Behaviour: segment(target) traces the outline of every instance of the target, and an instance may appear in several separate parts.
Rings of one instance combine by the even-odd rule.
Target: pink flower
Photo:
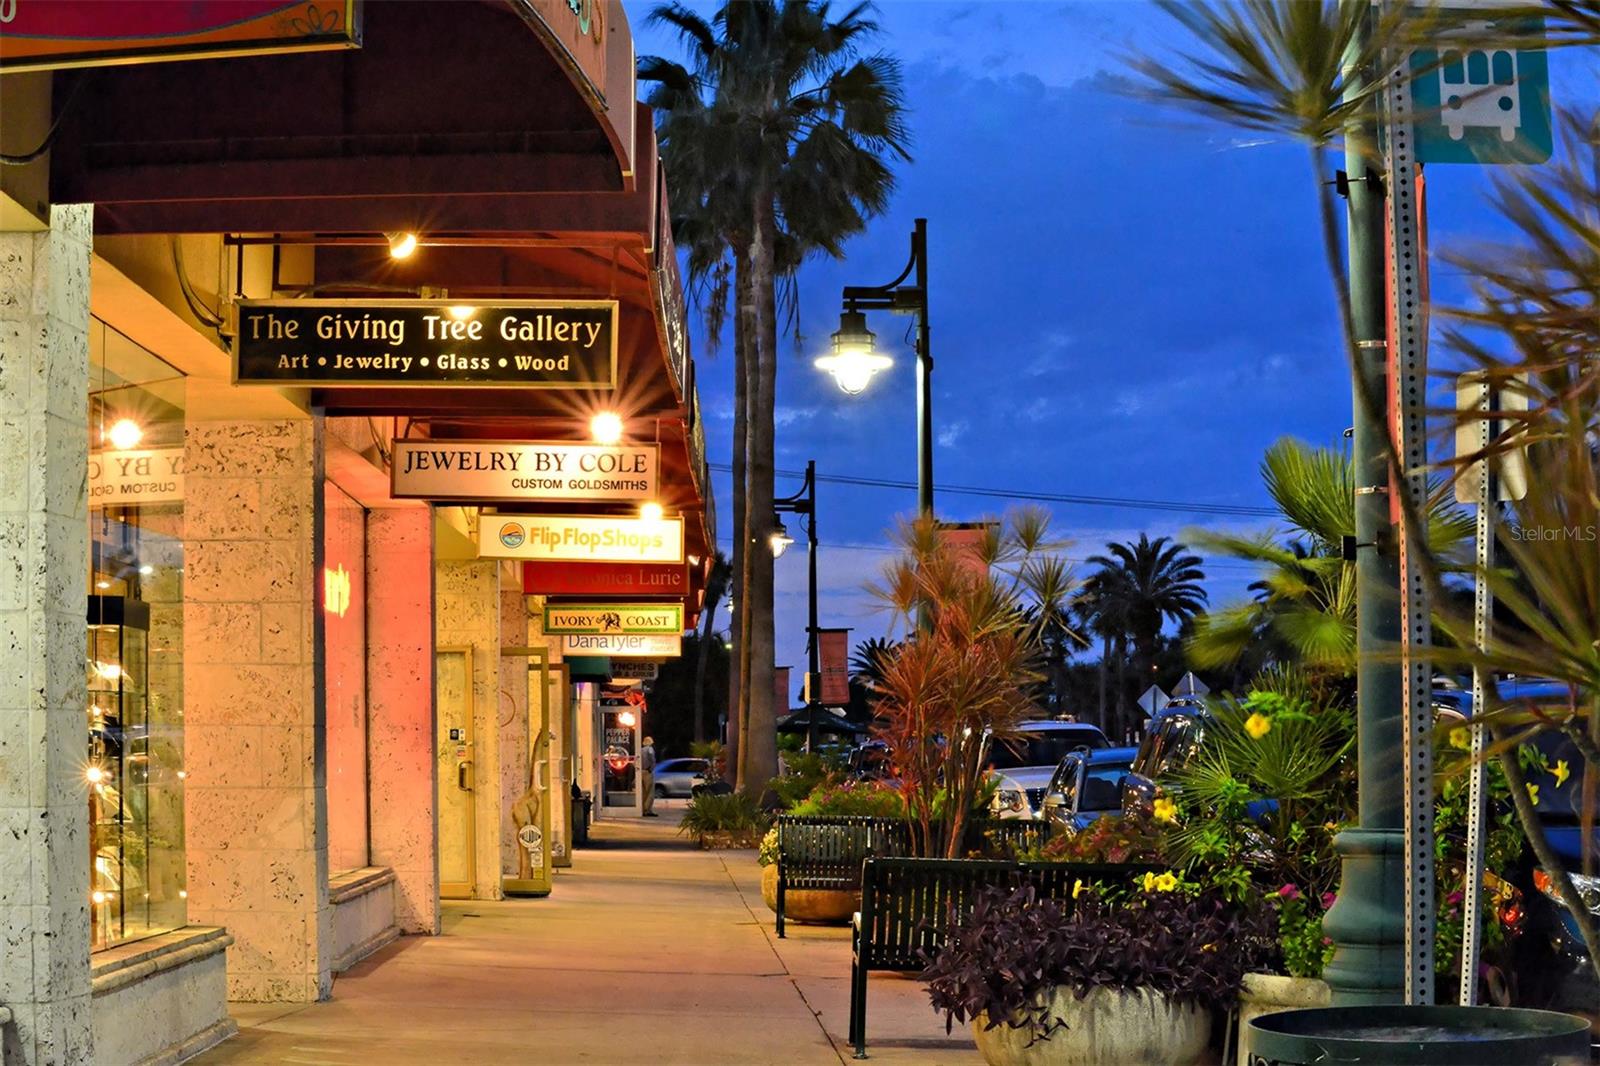
[[[1281,898],[1287,900],[1293,900],[1301,898],[1301,893],[1297,886],[1291,883],[1286,883],[1278,890],[1277,895]]]
[[[1453,906],[1460,904],[1463,899],[1463,892],[1459,890],[1451,893],[1448,897],[1446,901],[1448,905]]]
[[[1336,893],[1330,891],[1324,893],[1321,898],[1321,901],[1324,911],[1331,909],[1337,898]]]

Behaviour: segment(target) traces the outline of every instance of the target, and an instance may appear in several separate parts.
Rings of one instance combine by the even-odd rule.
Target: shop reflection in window
[[[90,540],[86,672],[88,743],[83,775],[89,811],[91,872],[90,899],[92,946],[97,949],[182,927],[186,921],[184,829],[182,460],[184,424],[184,378],[173,367],[96,319],[91,328],[90,461]]]

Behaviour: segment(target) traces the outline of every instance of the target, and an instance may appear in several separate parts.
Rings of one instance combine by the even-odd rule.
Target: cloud
[[[937,442],[942,448],[954,448],[971,427],[966,419],[958,419],[947,423],[937,432]]]
[[[795,407],[779,405],[774,410],[774,424],[778,427],[783,427],[814,418],[821,412],[817,406]]]

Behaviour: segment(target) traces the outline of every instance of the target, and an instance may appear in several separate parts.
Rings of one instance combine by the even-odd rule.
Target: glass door
[[[516,845],[517,876],[503,876],[502,887],[507,894],[548,895],[552,886],[552,813],[550,743],[552,725],[550,695],[548,649],[540,648],[502,648],[502,656],[526,659],[527,708],[526,745],[521,762],[524,769],[523,789],[512,802],[507,813]]]
[[[472,898],[475,893],[475,830],[473,722],[474,713],[472,648],[468,647],[436,648],[437,788],[440,894],[442,898]]]

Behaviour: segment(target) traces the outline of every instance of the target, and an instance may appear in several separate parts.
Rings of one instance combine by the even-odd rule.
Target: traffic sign
[[[1152,716],[1159,710],[1164,708],[1170,701],[1170,696],[1156,684],[1152,684],[1141,696],[1137,702],[1139,707],[1144,710],[1147,716]]]
[[[1469,16],[1458,30],[1441,32],[1441,49],[1418,49],[1410,56],[1411,94],[1417,160],[1424,163],[1496,165],[1541,163],[1550,158],[1553,148],[1550,88],[1547,56],[1544,50],[1508,47],[1508,41],[1537,39],[1543,32],[1543,19],[1520,19],[1498,23]]]

